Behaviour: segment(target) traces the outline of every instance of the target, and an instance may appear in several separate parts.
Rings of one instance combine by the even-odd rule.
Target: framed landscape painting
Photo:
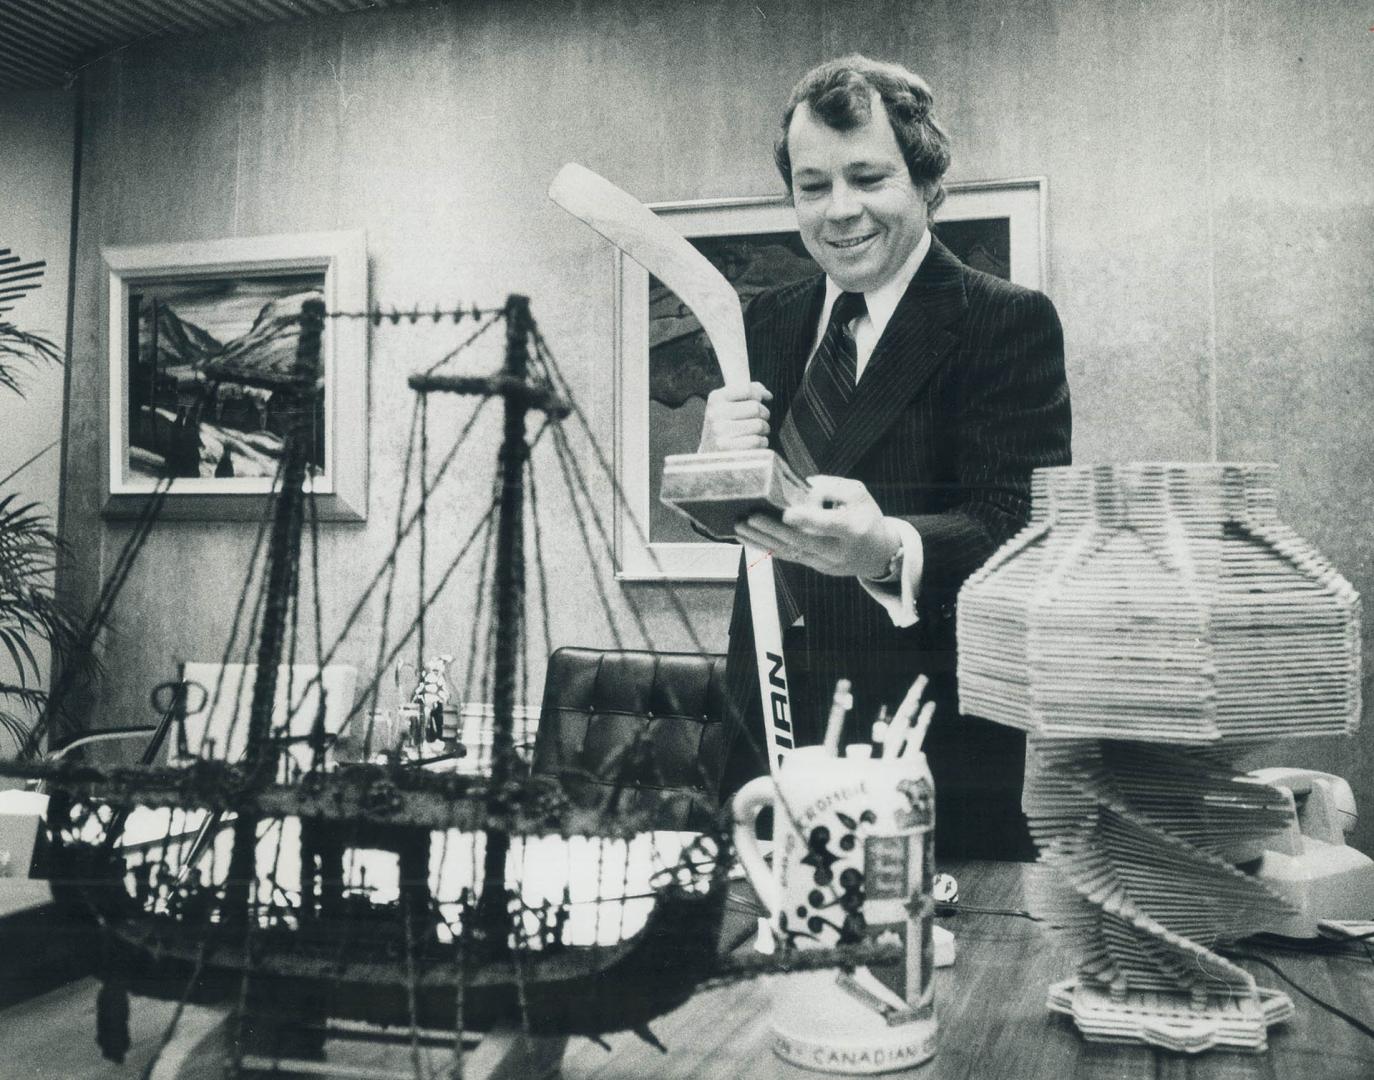
[[[108,276],[107,301],[108,412],[106,516],[139,515],[159,482],[171,481],[161,515],[168,518],[253,519],[262,514],[281,460],[287,417],[280,391],[272,389],[272,375],[294,363],[300,308],[307,299],[322,299],[328,312],[364,312],[367,307],[366,251],[362,232],[332,232],[103,249]],[[322,518],[360,521],[366,517],[368,364],[366,318],[326,318],[322,338],[322,388],[311,423],[307,483]]]
[[[706,395],[721,383],[717,361],[697,320],[668,288],[617,252],[616,467],[626,506],[618,508],[615,537],[617,575],[623,580],[734,580],[738,565],[738,547],[704,541],[676,512],[657,501],[665,455],[695,451],[700,434]],[[782,196],[661,204],[651,207],[693,243],[734,286],[744,304],[761,291],[816,275],[820,272],[800,241],[792,208]],[[1032,288],[1044,287],[1044,179],[947,184],[948,198],[936,215],[933,232],[967,265]]]

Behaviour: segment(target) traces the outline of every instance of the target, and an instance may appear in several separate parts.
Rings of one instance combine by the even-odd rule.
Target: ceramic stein
[[[752,885],[771,915],[775,938],[786,948],[809,949],[872,941],[899,943],[905,949],[902,962],[847,973],[830,970],[788,975],[778,981],[773,1010],[774,1050],[780,1057],[804,1067],[839,1073],[866,1074],[909,1068],[934,1055],[936,1030],[932,977],[933,784],[923,754],[883,759],[836,758],[821,747],[806,747],[789,753],[778,777],[759,777],[742,788],[733,801],[736,849]],[[756,819],[765,806],[774,806],[774,866],[766,863],[757,838]]]

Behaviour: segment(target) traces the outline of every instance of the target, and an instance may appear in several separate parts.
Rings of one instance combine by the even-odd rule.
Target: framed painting
[[[281,458],[286,423],[282,402],[270,385],[270,373],[296,341],[294,321],[306,299],[321,298],[328,312],[364,312],[368,302],[366,248],[361,230],[105,248],[108,397],[104,513],[113,518],[139,515],[160,480],[172,480],[160,516],[175,519],[255,519],[263,513]],[[326,318],[322,338],[323,386],[313,422],[306,482],[322,518],[359,521],[366,518],[368,453],[368,324],[365,318]]]
[[[617,509],[615,536],[617,576],[623,580],[733,581],[738,567],[738,547],[704,541],[676,512],[657,501],[664,456],[696,450],[707,394],[722,383],[715,357],[697,320],[675,295],[630,259],[617,253],[616,431],[615,462],[625,503]],[[745,304],[758,292],[820,273],[802,244],[791,207],[783,196],[657,204],[651,207],[691,241],[734,286]],[[1044,287],[1044,178],[949,184],[947,200],[935,217],[934,233],[968,265],[1032,288]]]

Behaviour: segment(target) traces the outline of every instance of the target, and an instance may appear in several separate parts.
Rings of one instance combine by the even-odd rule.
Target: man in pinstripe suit
[[[1028,519],[1031,470],[1069,462],[1070,410],[1059,321],[1047,297],[964,266],[926,227],[943,199],[949,140],[932,115],[928,85],[905,68],[852,56],[820,65],[799,82],[786,108],[775,156],[794,202],[801,238],[826,275],[757,296],[745,316],[753,384],[715,391],[708,401],[700,450],[775,447],[811,482],[811,500],[776,519],[756,514],[737,528],[739,537],[774,553],[798,745],[817,742],[836,678],[852,679],[856,698],[845,739],[863,740],[881,702],[893,708],[918,672],[928,674],[938,713],[926,744],[937,788],[937,846],[948,854],[1022,856],[1032,853],[1018,807],[1024,746],[1020,733],[956,713],[954,603],[963,580]],[[748,596],[742,572],[735,595],[727,679],[745,718],[726,767],[726,792],[765,769]]]

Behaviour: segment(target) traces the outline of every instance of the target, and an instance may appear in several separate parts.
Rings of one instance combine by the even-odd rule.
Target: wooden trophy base
[[[685,515],[712,536],[724,539],[732,538],[736,524],[756,512],[779,516],[788,507],[806,500],[807,483],[794,472],[783,458],[770,449],[756,450],[670,455],[665,458],[660,494],[660,501]]]

